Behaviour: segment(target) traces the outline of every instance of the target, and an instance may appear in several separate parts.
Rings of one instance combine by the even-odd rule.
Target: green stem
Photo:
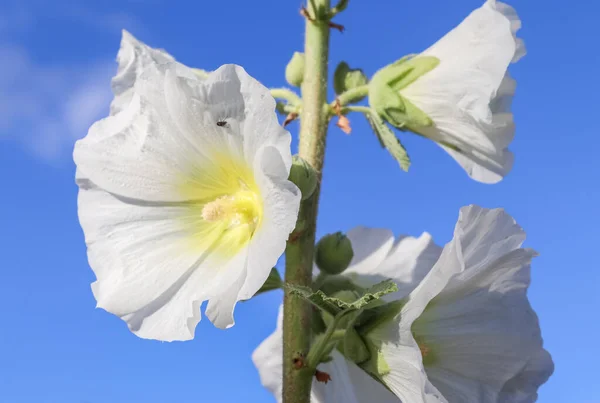
[[[273,88],[269,90],[271,94],[274,98],[282,99],[288,102],[288,104],[294,105],[294,106],[303,104],[300,98],[296,93],[289,89],[285,88]]]
[[[318,16],[314,21],[306,20],[305,47],[305,70],[302,91],[303,109],[300,124],[300,132],[299,155],[314,168],[317,176],[317,187],[311,197],[302,202],[298,220],[305,223],[303,230],[289,240],[286,251],[286,265],[285,282],[292,284],[311,287],[316,225],[327,129],[327,119],[323,106],[326,102],[329,43],[329,29],[327,21],[323,21],[322,16]],[[284,297],[283,342],[283,386],[282,395],[284,403],[309,403],[313,372],[307,366],[297,370],[293,360],[300,354],[305,354],[309,351],[311,336],[311,322],[312,308],[310,304],[285,290]],[[325,11],[330,9],[330,0],[315,0]]]
[[[361,99],[368,95],[369,87],[368,85],[363,85],[348,90],[344,92],[337,97],[337,101],[339,102],[342,107],[350,103],[356,102]]]
[[[333,321],[331,322],[322,338],[319,338],[318,342],[312,345],[307,357],[306,361],[308,366],[312,369],[316,369],[317,365],[319,364],[328,345],[331,342],[340,320],[344,317],[347,312],[346,311],[342,311],[334,317]],[[343,337],[343,333],[338,332],[338,337]]]

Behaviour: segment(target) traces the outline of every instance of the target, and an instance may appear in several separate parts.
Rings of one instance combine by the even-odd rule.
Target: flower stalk
[[[319,10],[330,10],[330,0],[315,0],[310,3],[312,9],[310,14],[316,18],[306,18],[305,47],[305,65],[304,78],[301,89],[303,105],[303,110],[300,122],[300,135],[299,154],[315,171],[317,178],[317,185],[312,196],[302,202],[298,219],[304,222],[305,226],[299,235],[288,242],[286,253],[286,266],[285,281],[290,284],[305,286],[311,286],[317,214],[328,120],[323,106],[326,104],[328,56],[329,52],[329,26],[326,16],[319,15]],[[283,336],[283,384],[282,397],[284,403],[309,403],[313,372],[308,368],[297,368],[292,364],[299,354],[306,354],[310,347],[312,306],[286,289],[284,297]]]

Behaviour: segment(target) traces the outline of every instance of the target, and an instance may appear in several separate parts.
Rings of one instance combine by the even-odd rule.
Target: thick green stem
[[[290,238],[286,251],[286,267],[285,282],[292,284],[310,286],[312,281],[313,258],[318,204],[325,148],[325,141],[327,130],[327,117],[323,107],[326,102],[329,43],[329,31],[328,22],[313,9],[310,14],[317,17],[312,21],[306,18],[305,49],[305,70],[302,91],[303,110],[300,123],[300,134],[299,155],[315,169],[318,181],[317,187],[311,197],[302,202],[298,220],[303,226]],[[283,345],[283,403],[308,403],[314,370],[294,364],[299,355],[308,354],[311,337],[311,323],[312,307],[298,296],[293,296],[286,290],[284,296]],[[315,0],[316,7],[328,11],[330,7],[330,0]]]

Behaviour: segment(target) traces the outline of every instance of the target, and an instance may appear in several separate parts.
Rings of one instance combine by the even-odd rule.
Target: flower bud
[[[333,84],[335,93],[338,95],[348,90],[367,84],[368,80],[362,69],[351,69],[346,62],[340,62],[336,68],[334,75]],[[360,99],[355,100],[357,103]]]
[[[290,172],[289,180],[295,184],[300,190],[302,194],[302,200],[305,200],[313,194],[317,184],[317,178],[316,173],[310,164],[309,164],[299,156],[295,155],[293,158],[292,166]]]
[[[286,66],[285,73],[286,80],[289,84],[293,86],[300,87],[303,81],[304,75],[305,57],[304,53],[298,52],[294,52],[293,56]]]
[[[315,255],[315,261],[320,270],[325,273],[332,275],[338,274],[344,271],[349,265],[353,257],[353,251],[351,242],[347,236],[340,232],[329,234],[320,239],[316,246]]]

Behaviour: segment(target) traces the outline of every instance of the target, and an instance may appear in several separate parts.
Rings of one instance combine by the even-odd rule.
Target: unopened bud
[[[310,164],[309,164],[300,157],[296,155],[293,158],[292,166],[290,172],[289,180],[295,184],[300,190],[302,194],[302,200],[305,200],[313,194],[317,184],[317,178],[316,173]]]
[[[293,86],[300,87],[303,81],[304,76],[305,56],[302,52],[294,52],[293,56],[286,66],[285,73],[286,80],[289,84]]]
[[[335,69],[333,82],[334,86],[334,90],[338,95],[351,89],[361,86],[366,85],[368,81],[367,77],[361,69],[353,69],[345,62],[341,62]],[[361,99],[358,99],[353,102],[357,102]]]
[[[325,273],[332,275],[340,274],[348,267],[353,257],[353,251],[351,242],[347,236],[340,232],[329,234],[320,239],[316,246],[315,257],[315,261],[320,270]]]

